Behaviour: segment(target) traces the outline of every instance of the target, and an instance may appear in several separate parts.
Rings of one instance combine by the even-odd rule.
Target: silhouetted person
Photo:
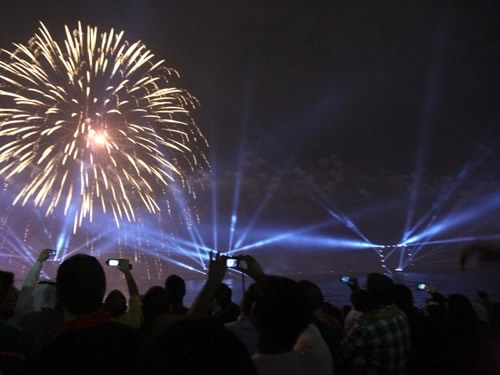
[[[171,307],[170,296],[165,288],[158,286],[153,286],[148,289],[143,298],[143,322],[142,331],[145,336],[149,336],[154,335],[161,331],[165,328],[173,321],[183,318],[183,315],[171,314]]]
[[[238,317],[240,313],[240,309],[238,305],[232,302],[232,290],[227,284],[221,283],[218,287],[215,294],[215,302],[211,319],[213,321],[220,324],[224,324],[229,323],[235,321]]]
[[[6,322],[1,316],[0,319],[0,373],[5,375],[20,374],[24,367],[24,360],[19,355],[21,348],[21,343],[22,337],[20,328],[14,324]],[[14,275],[13,273],[0,270],[0,306],[8,301],[10,293],[12,293],[14,280]]]
[[[198,375],[203,374],[226,375],[257,375],[257,372],[249,355],[242,343],[223,326],[205,319],[186,318],[176,322],[155,337],[146,347],[145,354],[141,360],[137,374],[160,375],[166,374],[173,375]]]
[[[322,309],[324,302],[324,298],[320,288],[314,282],[307,280],[299,281],[300,286],[304,288],[309,299],[313,310],[313,315],[312,322],[319,330],[324,340],[328,346],[332,357],[333,363],[338,362],[338,358],[340,354],[340,343],[344,335],[344,329],[337,319],[323,311]]]
[[[411,347],[408,370],[408,374],[434,374],[439,365],[441,357],[439,353],[442,349],[443,342],[439,335],[439,332],[433,331],[429,320],[414,304],[413,294],[407,286],[397,283],[394,287],[394,302],[399,309],[404,312],[408,320],[410,329]]]
[[[105,311],[110,312],[114,321],[135,328],[140,328],[143,322],[142,307],[142,302],[137,285],[131,271],[131,268],[128,259],[120,259],[119,264],[117,268],[122,272],[126,280],[129,296],[128,307],[125,295],[120,291],[115,289],[109,293],[105,300],[104,307]]]
[[[131,328],[113,321],[109,313],[101,311],[102,303],[106,287],[106,281],[104,271],[98,260],[94,257],[82,254],[78,254],[68,258],[58,268],[56,284],[58,300],[64,310],[65,321],[59,334],[53,342],[30,360],[28,373],[45,374],[118,374],[131,374],[137,348],[137,332]]]
[[[257,353],[253,358],[260,375],[282,374],[319,375],[331,375],[333,371],[333,365],[330,351],[317,328],[312,323],[313,308],[305,291],[297,282],[286,278],[275,276],[266,276],[262,279],[257,281],[256,299],[253,314],[258,334]]]
[[[486,326],[479,318],[473,308],[471,303],[468,298],[461,294],[453,294],[448,297],[448,341],[444,348],[447,360],[446,365],[447,374],[469,375],[483,373],[484,365],[487,358],[487,351],[488,335]]]
[[[19,352],[21,348],[21,329],[16,325],[8,322],[0,316],[0,352]],[[13,273],[0,270],[0,308],[4,306],[9,301],[10,295],[13,291],[14,287],[14,275]]]
[[[257,332],[252,318],[251,317],[251,312],[255,301],[256,293],[256,284],[252,283],[245,292],[241,301],[240,306],[241,312],[236,321],[225,324],[225,327],[231,331],[245,346],[249,354],[252,355],[256,353],[257,349]]]
[[[37,259],[27,274],[23,283],[21,290],[17,299],[13,317],[13,321],[16,321],[25,314],[31,311],[40,310],[45,307],[54,308],[56,303],[56,293],[55,282],[51,281],[39,281],[44,262],[50,258],[52,250],[50,249],[43,249],[40,253]]]
[[[171,306],[171,310],[172,314],[185,315],[188,313],[189,309],[184,306],[183,302],[186,292],[186,287],[184,279],[177,275],[170,275],[165,282],[165,288],[168,292],[170,297]]]
[[[362,314],[354,328],[347,334],[342,343],[342,357],[358,370],[361,368],[369,374],[405,374],[409,357],[410,343],[410,332],[406,316],[398,308],[393,305],[394,297],[394,284],[390,278],[382,274],[372,273],[367,276],[366,289],[371,295],[374,307],[367,313]]]

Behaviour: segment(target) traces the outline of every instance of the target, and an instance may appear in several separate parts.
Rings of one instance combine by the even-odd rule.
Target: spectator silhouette
[[[215,294],[215,301],[214,312],[211,318],[211,320],[217,323],[222,324],[233,322],[237,319],[240,313],[240,309],[238,305],[232,302],[232,290],[226,283],[221,283],[218,287]]]
[[[40,310],[45,307],[54,308],[56,303],[56,293],[55,282],[46,280],[39,281],[44,262],[50,258],[52,250],[50,249],[43,249],[40,253],[37,259],[26,276],[17,300],[12,320],[16,321],[25,314],[31,311]]]
[[[397,283],[394,287],[394,302],[399,309],[404,312],[407,318],[410,329],[411,347],[408,370],[409,374],[434,374],[439,365],[441,358],[439,354],[441,347],[438,343],[444,344],[439,337],[438,332],[433,331],[428,318],[415,306],[412,292],[407,286]]]
[[[105,311],[110,312],[114,321],[136,328],[140,328],[143,320],[142,311],[142,302],[137,285],[133,277],[128,259],[120,259],[119,262],[118,268],[123,274],[127,283],[127,286],[129,294],[129,302],[128,306],[124,294],[118,290],[114,290],[110,292],[105,300],[104,307]]]
[[[446,369],[448,374],[470,375],[481,373],[486,359],[486,350],[485,343],[488,343],[486,326],[478,317],[469,299],[465,296],[461,294],[451,294],[448,298],[448,341],[445,346],[446,360]]]
[[[144,320],[143,321],[143,333],[147,336],[151,335],[165,327],[168,322],[165,322],[165,317],[171,312],[171,302],[169,293],[165,288],[158,286],[153,286],[148,289],[144,296],[142,308]]]
[[[133,329],[112,321],[110,313],[100,311],[106,287],[106,281],[104,271],[98,260],[94,257],[82,254],[78,254],[66,259],[58,269],[56,284],[58,299],[64,311],[65,321],[59,334],[52,343],[37,354],[29,362],[28,373],[45,374],[109,374],[113,373],[126,374],[131,374],[137,348],[137,334]]]
[[[22,330],[23,338],[22,350],[24,355],[28,359],[48,345],[54,340],[62,325],[64,320],[64,315],[62,307],[57,301],[56,282],[45,280],[39,281],[44,262],[48,260],[51,255],[52,249],[44,249],[40,253],[26,277],[17,301],[13,319]]]
[[[324,340],[329,347],[333,362],[337,362],[340,351],[340,343],[344,335],[344,331],[342,325],[337,319],[323,311],[324,298],[321,289],[314,282],[307,280],[302,280],[298,282],[304,289],[310,301],[313,311],[312,323],[318,328]]]
[[[358,371],[362,369],[371,374],[404,374],[407,369],[407,363],[409,358],[410,342],[410,332],[406,316],[396,307],[392,304],[394,300],[394,284],[390,278],[382,274],[372,273],[367,276],[366,289],[372,295],[373,309],[361,315],[355,327],[347,334],[342,343],[342,357],[349,362]],[[363,362],[357,362],[360,358]]]
[[[21,349],[21,329],[15,324],[6,322],[1,316],[0,318],[0,352],[11,353],[18,353]],[[13,292],[14,286],[14,274],[10,272],[0,271],[0,306],[2,306],[9,300],[10,296]]]
[[[257,334],[254,323],[251,317],[251,310],[252,310],[256,295],[256,284],[252,283],[244,294],[240,304],[241,312],[236,321],[229,323],[225,325],[245,346],[249,354],[252,355],[256,353],[257,349]]]
[[[178,315],[186,315],[190,309],[184,306],[183,302],[186,292],[186,287],[184,279],[177,275],[170,275],[165,282],[165,288],[168,292],[170,297],[171,307],[171,313]]]
[[[156,336],[146,346],[145,353],[140,362],[138,373],[152,375],[168,374],[173,375],[196,375],[201,374],[234,375],[258,375],[249,355],[240,341],[225,328],[219,324],[203,319],[186,318],[178,321]]]

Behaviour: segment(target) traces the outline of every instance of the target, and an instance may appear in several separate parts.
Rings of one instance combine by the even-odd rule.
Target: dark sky
[[[311,179],[333,205],[345,212],[355,212],[363,207],[372,207],[399,199],[393,214],[400,220],[406,215],[410,190],[416,176],[421,176],[420,210],[425,211],[442,187],[454,179],[468,161],[481,159],[451,201],[451,206],[473,206],[482,193],[495,193],[500,182],[500,160],[497,155],[500,132],[500,5],[497,1],[373,1],[365,2],[322,0],[244,1],[237,0],[119,1],[39,1],[3,0],[0,9],[0,48],[12,49],[11,42],[25,43],[43,21],[54,35],[62,35],[64,23],[74,28],[78,19],[106,31],[112,27],[125,31],[126,40],[142,40],[156,55],[181,73],[181,85],[197,97],[201,104],[194,117],[210,143],[221,196],[221,211],[231,211],[235,176],[242,178],[242,215],[249,217],[277,180],[280,187],[274,193],[272,214],[262,215],[262,222],[268,225],[281,221],[295,225],[318,221],[322,216],[311,207],[311,185],[305,182]],[[372,233],[377,233],[380,222],[366,223]],[[199,202],[200,211],[208,216],[209,206]],[[403,224],[399,223],[394,230],[399,237]],[[381,231],[391,232],[386,226]]]

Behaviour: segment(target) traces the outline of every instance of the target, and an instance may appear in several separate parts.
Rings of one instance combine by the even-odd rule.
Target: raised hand
[[[237,257],[240,261],[240,265],[236,269],[244,273],[256,281],[258,281],[264,278],[265,274],[262,268],[255,258],[249,255],[241,255]]]

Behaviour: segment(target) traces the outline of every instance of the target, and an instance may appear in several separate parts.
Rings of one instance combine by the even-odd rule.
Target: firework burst
[[[21,182],[23,186],[12,203],[29,204],[45,208],[48,216],[58,207],[64,208],[64,214],[74,214],[74,231],[86,217],[92,222],[93,209],[100,208],[104,212],[112,212],[117,226],[121,220],[135,221],[138,207],[144,207],[151,213],[158,212],[171,182],[178,181],[189,190],[191,189],[186,172],[207,166],[203,152],[197,147],[200,142],[206,147],[206,142],[189,113],[197,102],[187,91],[170,86],[169,80],[176,72],[163,66],[163,61],[154,62],[154,56],[141,41],[131,44],[123,39],[123,32],[98,33],[97,27],[87,27],[85,32],[80,22],[74,32],[65,26],[66,36],[63,44],[56,43],[43,23],[27,45],[16,44],[13,52],[1,49],[0,68],[0,96],[7,104],[0,107],[0,173],[6,181]]]

